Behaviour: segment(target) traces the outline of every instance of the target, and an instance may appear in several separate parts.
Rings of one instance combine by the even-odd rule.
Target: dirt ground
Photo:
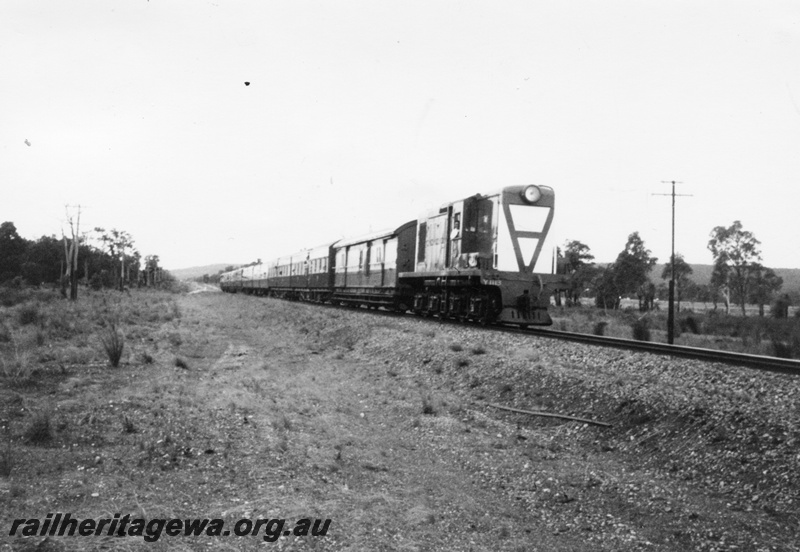
[[[668,404],[655,375],[646,380],[609,375],[615,366],[643,365],[662,374],[672,361],[572,345],[414,319],[399,319],[355,309],[339,309],[220,293],[204,288],[162,304],[174,314],[125,327],[126,350],[119,368],[108,368],[101,354],[47,364],[35,383],[0,382],[7,473],[0,481],[0,550],[466,550],[479,551],[687,550],[798,551],[798,517],[796,437],[790,428],[798,420],[796,384],[770,374],[767,385],[787,389],[789,406],[775,405],[777,415],[792,414],[785,426],[762,429],[780,433],[779,455],[762,467],[758,448],[741,473],[730,464],[726,441],[738,447],[734,435],[700,444],[696,435],[716,435],[706,419],[700,433],[679,433],[686,427],[697,428],[673,413],[656,419],[640,390],[649,383]],[[331,519],[326,536],[283,535],[273,543],[258,536],[163,536],[151,543],[140,537],[8,537],[13,518],[43,518],[52,512],[70,512],[74,517],[221,518],[229,528],[239,518]],[[614,424],[612,428],[501,411],[489,404],[566,413]],[[29,432],[33,419],[46,414],[51,438],[32,444]],[[607,399],[616,388],[628,394],[612,404]]]

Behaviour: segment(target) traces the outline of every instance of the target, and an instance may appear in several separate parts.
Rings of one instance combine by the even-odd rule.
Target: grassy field
[[[759,317],[757,307],[749,308],[747,316],[741,316],[739,309],[732,309],[730,314],[712,310],[709,304],[682,304],[680,312],[676,314],[674,344],[788,358],[800,358],[800,317],[792,316],[787,319],[775,319],[769,316]],[[643,313],[639,312],[634,301],[624,301],[619,311],[598,309],[592,306],[583,306],[575,308],[553,307],[551,311],[555,329],[630,339],[641,339],[666,343],[668,315],[665,309]]]
[[[797,550],[797,453],[800,386],[788,377],[640,356],[423,320],[389,318],[360,309],[334,309],[283,301],[210,292],[183,294],[143,291],[84,294],[76,304],[40,290],[10,290],[0,295],[0,550],[472,550],[476,551]],[[222,519],[228,528],[241,519],[332,520],[324,538],[287,534],[217,537],[210,535],[157,538],[8,536],[14,518],[41,519],[59,511],[81,518]],[[500,411],[489,404],[575,415],[612,424],[611,428]]]

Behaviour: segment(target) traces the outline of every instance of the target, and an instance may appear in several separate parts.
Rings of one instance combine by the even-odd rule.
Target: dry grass
[[[525,550],[569,550],[714,549],[706,531],[726,529],[726,542],[747,550],[755,539],[766,548],[786,534],[769,513],[729,512],[723,505],[732,495],[705,494],[700,485],[670,479],[670,474],[637,469],[639,448],[627,455],[620,448],[647,446],[650,427],[661,420],[643,421],[650,410],[639,405],[678,392],[661,381],[673,372],[638,364],[621,375],[619,354],[606,363],[592,358],[590,368],[564,344],[524,344],[521,337],[480,334],[472,328],[438,326],[435,333],[424,320],[375,324],[371,314],[354,309],[334,311],[301,304],[248,297],[197,294],[174,302],[169,296],[133,292],[131,299],[86,297],[78,304],[39,305],[40,322],[22,327],[16,315],[8,318],[9,340],[0,342],[2,353],[13,353],[13,337],[27,354],[37,386],[11,388],[11,379],[0,377],[0,419],[7,420],[10,452],[0,463],[0,510],[11,512],[73,511],[90,518],[117,512],[144,517],[218,517],[230,523],[241,517],[332,518],[328,539],[281,539],[280,549]],[[597,412],[642,421],[633,430],[592,428],[569,422],[484,411],[479,400],[592,415]],[[129,362],[123,370],[107,370],[105,352],[97,347],[98,320],[114,311],[124,325]],[[262,539],[170,539],[164,536],[158,545],[126,538],[113,545],[132,550],[182,548],[196,550],[260,548]],[[74,539],[62,544],[81,551],[109,544],[91,539]],[[610,403],[594,391],[610,387],[625,397]],[[52,440],[34,445],[27,432],[49,434]],[[741,394],[755,405],[769,402],[748,389]],[[28,545],[2,534],[0,548]],[[189,358],[191,370],[176,369],[179,358]],[[34,422],[37,413],[49,413],[48,422]],[[663,426],[656,426],[659,439],[670,437]],[[732,439],[736,436],[719,430],[717,439]],[[610,373],[619,378],[619,385],[605,382]],[[470,344],[457,352],[449,343]],[[41,345],[34,331],[41,330],[46,338]],[[470,362],[455,370],[460,359]]]
[[[753,311],[746,318],[736,312],[729,315],[715,311],[703,312],[682,311],[676,315],[674,338],[677,345],[726,350],[753,354],[781,356],[800,359],[800,318],[778,319],[757,316]],[[663,310],[642,314],[638,310],[630,308],[617,311],[606,311],[592,307],[566,308],[552,308],[554,326],[566,331],[667,343],[667,312]]]
[[[53,430],[50,412],[45,410],[35,413],[29,421],[23,434],[23,438],[27,443],[35,445],[47,445],[53,440]]]
[[[124,344],[125,340],[122,332],[116,319],[112,318],[106,322],[105,328],[99,332],[99,338],[108,359],[109,365],[115,368],[119,366],[124,349]]]
[[[0,477],[6,478],[10,476],[14,465],[14,457],[12,451],[10,437],[4,446],[0,449]]]

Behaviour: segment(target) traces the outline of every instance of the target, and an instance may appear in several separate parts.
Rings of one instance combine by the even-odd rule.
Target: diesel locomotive
[[[421,315],[488,323],[500,322],[521,325],[550,325],[552,321],[547,311],[552,293],[567,287],[563,276],[534,272],[554,215],[554,191],[546,186],[508,186],[487,196],[479,194],[450,203],[394,229],[330,243],[273,260],[223,273],[220,279],[221,289],[226,292],[240,292],[299,300],[415,312]]]

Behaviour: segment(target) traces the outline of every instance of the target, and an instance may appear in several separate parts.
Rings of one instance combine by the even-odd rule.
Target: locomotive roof
[[[336,248],[366,242],[381,238],[395,235],[401,231],[401,230],[410,225],[416,225],[416,220],[404,224],[399,227],[392,229],[388,229],[359,236],[352,238],[345,239],[335,243]]]
[[[432,208],[427,210],[423,213],[421,218],[429,218],[438,214],[444,213],[448,207],[456,203],[470,199],[484,199],[499,196],[505,193],[518,193],[525,189],[527,186],[534,185],[542,189],[545,194],[552,195],[552,188],[548,186],[537,184],[526,184],[522,185],[506,186],[489,192],[484,194],[478,193],[449,202],[441,204],[439,208]]]
[[[278,258],[272,259],[268,262],[270,266],[279,266],[287,264],[291,262],[299,262],[306,259],[310,256],[315,258],[319,253],[326,252],[332,246],[338,242],[334,241],[311,248],[303,249],[292,254],[282,256]]]

